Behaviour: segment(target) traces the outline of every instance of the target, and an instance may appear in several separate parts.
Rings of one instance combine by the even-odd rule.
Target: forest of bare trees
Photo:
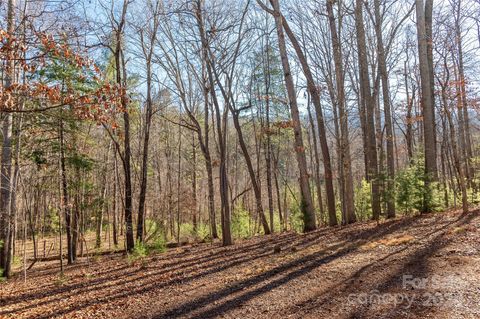
[[[19,272],[26,277],[39,261],[53,256],[60,271],[90,252],[117,249],[130,255],[151,247],[178,247],[189,243],[221,242],[223,246],[233,245],[238,239],[291,231],[303,232],[373,220],[377,222],[408,216],[459,209],[466,213],[480,202],[478,170],[480,144],[479,97],[480,2],[476,0],[240,0],[134,0],[55,1],[1,0],[0,43],[1,68],[0,107],[2,131],[0,174],[0,268],[4,278]]]

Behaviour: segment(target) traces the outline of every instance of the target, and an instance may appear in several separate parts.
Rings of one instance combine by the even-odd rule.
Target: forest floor
[[[477,210],[466,215],[455,212],[400,218],[392,221],[360,223],[346,227],[326,228],[307,234],[283,233],[240,241],[230,247],[221,247],[219,243],[191,245],[173,249],[132,262],[119,253],[97,257],[84,257],[77,264],[66,267],[64,278],[58,276],[58,260],[35,264],[24,283],[22,272],[0,286],[0,318],[235,318],[480,318],[480,214]]]

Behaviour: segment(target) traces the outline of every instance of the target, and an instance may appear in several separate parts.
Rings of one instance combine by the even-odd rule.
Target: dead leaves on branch
[[[27,47],[22,39],[18,38],[4,30],[0,30],[0,60],[6,75],[11,71],[11,82],[8,86],[0,85],[0,111],[9,112],[40,112],[57,108],[68,107],[77,118],[94,121],[98,124],[107,124],[114,129],[118,126],[115,121],[115,114],[126,111],[122,106],[128,103],[127,93],[124,87],[108,81],[98,65],[97,65],[87,56],[75,51],[66,41],[62,43],[55,40],[53,36],[45,33],[34,33],[34,41]],[[20,107],[25,104],[25,108]]]

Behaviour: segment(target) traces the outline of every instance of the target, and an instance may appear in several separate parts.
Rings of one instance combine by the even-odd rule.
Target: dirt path
[[[65,279],[58,278],[58,261],[36,265],[25,284],[22,277],[0,284],[0,318],[266,318],[480,318],[480,213],[476,211],[466,216],[456,213],[446,213],[420,217],[411,217],[379,224],[369,223],[334,229],[324,229],[305,235],[289,233],[251,239],[226,248],[211,244],[180,248],[129,265],[124,256],[115,255],[82,261],[76,265],[67,267]],[[274,246],[281,247],[281,253],[274,253]]]

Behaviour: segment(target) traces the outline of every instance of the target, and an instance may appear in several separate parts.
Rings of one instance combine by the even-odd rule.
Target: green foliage
[[[162,232],[158,232],[154,237],[150,239],[148,243],[136,242],[134,248],[127,258],[129,263],[133,263],[138,260],[142,261],[148,256],[153,253],[161,253],[166,251],[166,242],[164,236]]]
[[[290,214],[290,223],[291,229],[297,232],[302,232],[304,227],[304,223],[303,216],[300,205],[295,201],[291,201],[290,208],[289,206]]]
[[[74,168],[76,168],[85,171],[91,171],[93,167],[94,163],[94,161],[90,158],[87,155],[75,152],[75,153],[68,157],[67,160],[68,164]]]
[[[337,220],[337,221],[341,221],[343,217],[342,216],[342,204],[340,199],[335,201],[335,209]]]
[[[414,159],[413,163],[408,166],[399,172],[396,179],[397,187],[396,199],[399,210],[408,213],[412,213],[418,211],[422,211],[425,206],[429,207],[431,211],[439,211],[445,209],[444,204],[444,199],[443,191],[440,184],[437,182],[430,183],[428,190],[425,186],[425,181],[428,177],[424,171],[424,164],[423,157],[420,155]]]
[[[473,156],[470,160],[471,164],[475,167],[476,167],[480,166],[480,156]],[[477,150],[478,152],[478,147]]]
[[[158,225],[157,221],[147,218],[145,221],[145,226],[147,233],[153,230],[154,231],[158,229],[159,225]]]
[[[147,218],[145,221],[145,233],[146,238],[150,239],[151,238],[155,238],[160,235],[164,236],[164,224],[160,223],[155,220]]]
[[[283,226],[280,220],[279,213],[278,215],[278,210],[274,210],[274,216],[273,220],[274,224],[274,231],[276,232],[283,231]],[[267,219],[269,220],[269,218],[267,215]]]
[[[308,225],[311,221],[312,223],[314,218],[311,218],[307,212],[306,204],[302,197],[301,201],[300,208],[302,216],[302,220],[304,225]]]
[[[163,233],[160,233],[152,239],[152,241],[147,245],[148,253],[149,254],[153,252],[154,253],[161,253],[166,251],[166,242]]]
[[[193,223],[182,223],[180,226],[180,239],[184,241],[189,241],[190,239],[195,240],[197,239],[204,240],[210,237],[210,228],[208,224],[202,223],[197,223],[197,226],[195,231]]]
[[[198,223],[197,226],[197,231],[196,235],[198,239],[204,240],[210,237],[210,228],[208,224],[202,223]]]
[[[189,223],[181,223],[180,226],[180,236],[179,236],[181,241],[188,241],[189,239],[190,238],[195,237],[195,233],[193,228],[193,224]]]
[[[355,191],[355,208],[358,219],[362,221],[367,220],[372,216],[371,203],[371,184],[364,179],[362,179],[361,183],[357,187]]]
[[[40,166],[47,163],[47,160],[45,156],[45,152],[42,150],[40,150],[34,149],[29,156],[32,161],[38,166]]]
[[[49,216],[51,223],[51,229],[56,233],[60,231],[60,227],[61,227],[58,213],[58,209],[50,208],[49,211]]]
[[[19,267],[24,264],[23,263],[22,259],[18,256],[12,256],[12,267]]]
[[[144,258],[148,255],[148,250],[146,245],[140,242],[136,242],[134,247],[131,253],[129,254],[128,255],[128,259],[129,263],[132,263],[138,260],[140,260]]]
[[[479,204],[480,202],[480,193],[471,188],[467,189],[468,198],[470,202],[470,203],[475,204]]]
[[[148,252],[147,248],[143,243],[137,242],[134,247],[132,254],[134,258],[142,258],[147,256]]]
[[[440,183],[439,182],[435,182],[431,184],[430,189],[431,189],[429,199],[430,202],[428,206],[432,208],[432,211],[437,212],[443,211],[448,208],[446,207],[445,207],[443,191],[443,189]]]
[[[44,219],[45,225],[45,229],[43,230],[47,233],[58,233],[60,225],[59,217],[58,214],[58,210],[57,208],[49,207],[46,213],[45,220]]]
[[[287,106],[285,102],[287,93],[283,80],[283,71],[278,51],[274,45],[270,44],[259,48],[254,52],[251,60],[253,64],[252,67],[252,85],[255,91],[259,93],[258,100],[253,102],[257,103],[262,101],[268,92],[270,104],[272,108],[272,112],[275,117],[283,117],[288,120]]]
[[[412,213],[415,211],[420,211],[423,206],[424,195],[425,191],[424,182],[424,170],[422,165],[418,165],[418,162],[408,166],[399,172],[396,179],[397,185],[397,194],[396,199],[399,210],[408,213]]]
[[[247,238],[251,236],[251,232],[250,230],[251,226],[251,222],[250,213],[246,210],[238,207],[233,210],[231,221],[232,234],[234,238]]]
[[[146,237],[148,241],[145,246],[147,254],[154,253],[160,253],[166,251],[166,240],[163,225],[152,219],[147,219],[145,222],[146,231],[147,235]]]
[[[382,185],[385,187],[381,187],[381,203],[385,203],[386,204],[391,198],[394,202],[395,201],[396,195],[396,188],[395,177],[393,180],[393,187],[390,187],[389,183],[392,181],[389,177],[386,169],[381,172],[379,172],[377,180],[379,181],[380,185]]]
[[[48,58],[45,63],[44,67],[37,70],[36,74],[33,74],[40,82],[50,84],[58,84],[60,83],[72,90],[84,93],[90,92],[99,87],[98,74],[95,69],[88,66],[85,62],[79,63],[70,52],[70,55],[60,54],[58,50],[52,50],[52,48],[43,47],[42,49]]]

